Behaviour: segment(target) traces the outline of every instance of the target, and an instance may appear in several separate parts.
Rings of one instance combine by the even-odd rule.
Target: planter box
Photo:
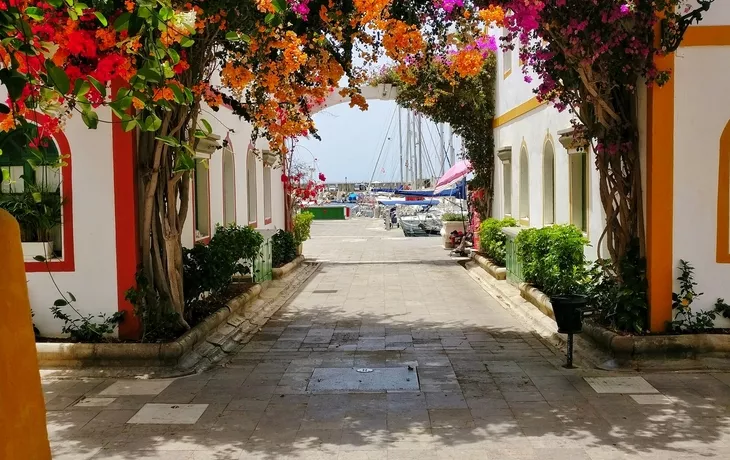
[[[272,271],[273,279],[280,279],[285,277],[301,264],[304,260],[303,256],[299,255],[299,256],[289,263],[281,267],[277,268],[273,268]]]
[[[467,227],[465,222],[457,221],[444,221],[442,227],[441,232],[443,244],[444,248],[450,249],[454,247],[453,246],[450,241],[451,233],[455,231],[464,232]]]
[[[506,278],[507,272],[506,268],[495,264],[491,260],[484,256],[476,252],[472,252],[471,256],[474,261],[483,269],[493,277],[498,280],[505,280]]]
[[[27,263],[29,261],[34,261],[36,256],[41,256],[49,260],[53,255],[53,242],[23,242],[22,247],[24,259]]]

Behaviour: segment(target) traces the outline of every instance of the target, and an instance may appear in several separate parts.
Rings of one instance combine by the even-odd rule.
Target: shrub
[[[444,215],[443,213],[441,220],[445,222],[462,222],[466,221],[466,217],[462,214],[452,213],[445,213]]]
[[[312,221],[314,220],[314,214],[310,212],[301,212],[295,216],[294,223],[294,236],[295,244],[298,246],[310,238],[311,228]]]
[[[598,318],[601,323],[616,330],[637,333],[641,333],[646,329],[648,306],[646,291],[647,284],[645,259],[640,256],[638,240],[630,247],[620,265],[621,269],[620,277],[616,276],[615,269],[610,260],[606,259],[596,261],[590,273],[590,279],[588,292],[589,304],[595,307],[598,312]],[[619,278],[623,281],[620,285]]]
[[[572,225],[555,225],[547,227],[527,229],[519,233],[516,239],[518,261],[522,264],[522,270],[525,281],[533,285],[549,296],[584,293],[587,288],[588,274],[584,252],[584,247],[588,242],[579,229]]]
[[[278,268],[294,260],[297,256],[297,243],[296,245],[294,234],[280,229],[271,239],[272,249],[272,265]]]
[[[109,316],[105,314],[94,315],[90,314],[84,315],[74,306],[76,299],[72,293],[68,292],[66,296],[62,295],[62,298],[57,299],[54,304],[50,309],[54,318],[64,321],[61,333],[68,334],[73,342],[98,343],[106,341],[109,335],[114,332],[118,324],[122,322],[125,313],[124,311],[116,312]],[[62,308],[67,307],[73,310],[71,314],[66,313]]]
[[[517,227],[517,221],[509,216],[501,220],[493,218],[489,218],[481,223],[479,231],[480,243],[480,250],[497,265],[504,266],[506,262],[506,252],[505,248],[506,240],[506,235],[502,232],[502,228],[509,227]]]
[[[235,274],[244,274],[249,272],[248,264],[260,253],[260,249],[263,242],[263,236],[251,228],[232,225],[227,227],[217,226],[215,234],[208,245],[197,244],[191,249],[183,249],[183,281],[185,302],[187,306],[199,299],[204,293],[217,294],[228,288]]]

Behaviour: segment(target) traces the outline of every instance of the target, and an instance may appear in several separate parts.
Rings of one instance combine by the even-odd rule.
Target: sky
[[[294,152],[295,160],[312,165],[327,177],[327,182],[344,182],[347,177],[347,183],[377,181],[383,182],[400,181],[398,123],[397,104],[392,101],[375,101],[368,101],[369,109],[364,112],[345,103],[334,106],[315,114],[314,119],[322,141],[312,138],[300,138]],[[424,118],[422,129],[424,140],[424,147],[430,155],[430,160],[424,159],[423,171],[428,175],[439,176],[440,170],[437,153],[440,148],[437,126]],[[402,133],[404,147],[406,134],[406,111],[402,109]],[[458,156],[460,145],[457,138],[454,144]],[[376,162],[382,147],[380,161]]]

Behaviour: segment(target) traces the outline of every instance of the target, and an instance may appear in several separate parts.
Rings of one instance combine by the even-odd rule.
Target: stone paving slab
[[[518,318],[510,314],[441,249],[438,238],[403,238],[398,230],[384,231],[379,220],[314,223],[312,240],[305,243],[305,254],[324,262],[308,283],[264,324],[251,341],[232,351],[226,363],[200,374],[148,385],[144,390],[132,390],[129,383],[111,379],[45,380],[49,434],[55,459],[175,459],[328,459],[630,460],[730,458],[730,374],[722,372],[690,373],[612,373],[584,367],[566,371],[561,353],[544,343]],[[349,369],[361,367],[403,370],[410,366],[418,371],[420,390],[402,393],[336,391],[315,393],[308,387],[321,369]],[[129,423],[143,411],[160,406],[196,407],[198,411],[186,424]]]

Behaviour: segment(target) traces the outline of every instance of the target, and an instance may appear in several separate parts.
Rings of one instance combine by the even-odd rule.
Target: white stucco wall
[[[230,147],[233,152],[235,165],[236,213],[236,222],[240,225],[248,225],[248,196],[246,160],[251,139],[252,128],[249,124],[235,115],[228,108],[222,107],[216,113],[207,108],[202,115],[211,125],[214,133],[221,137],[221,143],[228,135],[230,139]],[[256,225],[258,229],[284,227],[284,196],[283,185],[280,179],[282,172],[280,167],[272,168],[271,177],[272,222],[265,225],[264,208],[264,164],[260,157],[256,159],[257,211]],[[214,234],[216,224],[224,222],[223,177],[223,156],[221,150],[216,150],[209,161],[210,204],[211,229]],[[195,244],[194,233],[194,209],[192,205],[194,201],[194,191],[191,186],[191,202],[183,233],[183,245],[190,248]],[[256,141],[256,148],[260,151],[269,148],[266,139],[261,138]]]
[[[558,132],[571,128],[571,114],[567,111],[559,112],[549,104],[545,104],[507,123],[495,128],[495,149],[494,214],[499,217],[510,214],[518,220],[520,201],[520,153],[522,146],[526,146],[529,158],[529,226],[541,228],[544,224],[543,173],[543,151],[546,142],[552,142],[554,151],[554,186],[555,190],[554,201],[555,216],[554,223],[561,224],[570,223],[570,193],[569,158],[566,149],[560,144]],[[535,97],[533,90],[537,83],[537,79],[533,74],[531,83],[526,82],[518,61],[518,50],[512,52],[512,73],[504,79],[503,55],[500,49],[497,61],[496,110],[497,116],[502,115]],[[598,242],[605,224],[605,220],[598,190],[598,172],[595,168],[593,153],[589,151],[588,164],[589,175],[588,182],[588,237],[592,245],[586,247],[586,254],[589,259],[596,259]],[[503,184],[504,179],[501,159],[496,156],[500,148],[509,146],[512,148],[511,175],[511,187],[512,193],[511,209],[504,209]],[[604,250],[600,256],[608,257]]]
[[[696,267],[697,292],[704,292],[704,296],[694,303],[692,308],[711,309],[719,296],[730,301],[730,264],[716,264],[717,206],[719,154],[719,141],[723,130],[730,120],[730,93],[727,89],[728,76],[730,72],[730,47],[721,47],[701,47],[679,48],[675,62],[675,126],[674,149],[674,212],[673,259],[676,268],[681,258],[686,260]],[[730,5],[714,5],[705,25],[723,23],[730,24]],[[718,319],[718,324],[728,327],[730,321]],[[675,282],[675,293],[679,289]]]
[[[51,273],[63,294],[70,292],[78,299],[73,306],[83,314],[112,314],[118,310],[116,270],[116,253],[114,205],[114,187],[111,128],[109,124],[100,123],[97,130],[89,130],[83,122],[77,114],[67,124],[65,134],[70,144],[72,167],[74,247],[75,271]],[[52,317],[50,309],[54,301],[60,297],[48,272],[27,273],[31,306],[35,314],[34,322],[44,336],[60,335],[62,323]],[[111,120],[111,113],[101,107],[98,111],[100,120]]]

